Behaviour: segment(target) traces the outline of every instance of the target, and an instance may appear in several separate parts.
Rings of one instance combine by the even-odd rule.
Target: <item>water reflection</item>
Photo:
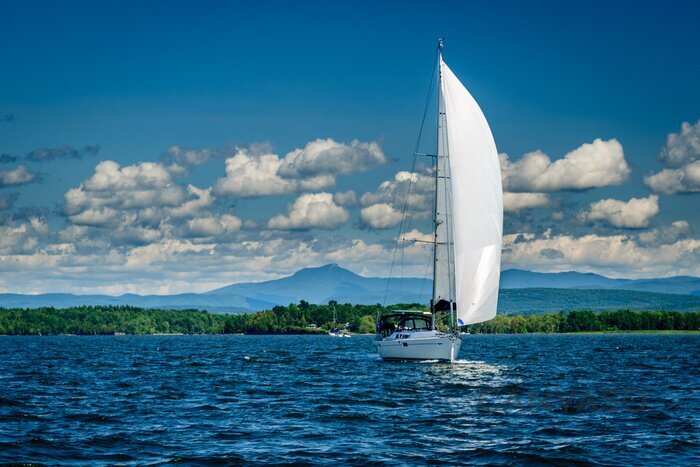
[[[489,363],[485,361],[460,359],[451,363],[440,363],[432,365],[430,370],[434,376],[439,382],[472,387],[497,387],[512,384],[518,379],[508,377],[506,373],[508,367],[504,365]]]

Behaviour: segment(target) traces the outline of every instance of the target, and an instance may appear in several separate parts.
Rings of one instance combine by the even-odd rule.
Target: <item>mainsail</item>
[[[490,128],[479,106],[467,90],[440,57],[440,87],[438,129],[438,156],[436,162],[436,224],[434,301],[438,310],[441,304],[456,302],[458,325],[467,325],[492,319],[496,314],[499,285],[503,212],[503,200],[499,158]]]
[[[438,96],[438,110],[437,157],[435,163],[435,215],[434,276],[433,305],[435,311],[451,311],[450,304],[455,302],[454,263],[453,252],[451,246],[452,228],[451,204],[452,196],[450,178],[450,169],[447,156],[447,146],[444,99],[439,91]]]

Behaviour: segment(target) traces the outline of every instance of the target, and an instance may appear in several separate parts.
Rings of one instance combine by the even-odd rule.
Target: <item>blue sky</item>
[[[700,215],[695,163],[700,157],[700,58],[697,46],[698,3],[580,2],[442,2],[439,8],[432,2],[131,2],[2,2],[0,56],[0,209],[4,241],[0,241],[0,287],[3,291],[146,292],[200,291],[240,280],[262,280],[332,260],[363,274],[386,275],[397,227],[390,221],[401,201],[401,182],[378,187],[409,168],[433,65],[437,37],[446,36],[445,60],[478,100],[491,125],[499,151],[508,155],[511,171],[511,208],[506,214],[504,266],[549,271],[572,269],[633,277],[698,274]],[[261,176],[260,157],[274,155],[278,163],[298,148],[306,155],[294,162],[294,174],[282,176],[283,188],[250,194],[232,187],[243,170]],[[555,161],[569,157],[580,172],[533,173],[517,161],[536,150]],[[426,253],[415,245],[405,248],[406,275],[423,275]],[[614,159],[624,163],[592,185],[572,183]],[[322,171],[299,165],[304,157],[329,164],[351,160],[356,166]],[[414,214],[415,236],[430,228],[419,208]],[[227,174],[226,166],[240,150],[247,162]],[[185,214],[182,205],[197,198],[201,202]],[[187,186],[209,191],[206,202]],[[197,164],[179,162],[190,149]],[[430,130],[423,149],[433,144]],[[286,221],[269,223],[280,214]],[[173,197],[161,198],[167,187]]]

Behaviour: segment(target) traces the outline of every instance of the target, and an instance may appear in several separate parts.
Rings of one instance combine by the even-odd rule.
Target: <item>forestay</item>
[[[499,159],[494,140],[488,124],[479,106],[467,90],[441,59],[441,91],[444,106],[447,140],[446,151],[449,162],[452,207],[451,240],[454,245],[454,262],[457,315],[459,324],[463,325],[481,322],[492,319],[496,314],[499,285],[503,215],[503,198]]]

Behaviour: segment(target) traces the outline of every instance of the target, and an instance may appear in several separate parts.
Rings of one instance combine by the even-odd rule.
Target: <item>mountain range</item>
[[[679,276],[664,278],[640,279],[612,279],[601,275],[590,273],[582,273],[573,271],[556,273],[543,273],[514,269],[508,269],[501,274],[500,289],[516,289],[537,287],[579,289],[604,289],[683,294],[689,294],[700,295],[700,278],[688,276]]]
[[[341,303],[366,304],[427,303],[432,291],[431,279],[363,277],[333,263],[321,267],[301,269],[290,276],[265,282],[238,283],[200,294],[190,293],[171,295],[148,295],[126,294],[118,296],[53,293],[34,295],[0,294],[0,307],[17,308],[55,307],[60,308],[83,305],[129,305],[150,308],[175,309],[203,309],[213,312],[246,312],[272,308],[276,305],[286,305],[304,300],[313,303],[324,304],[333,299]],[[685,311],[700,308],[700,278],[683,276],[654,279],[613,279],[594,274],[573,272],[541,273],[512,269],[501,273],[499,312],[503,314],[548,312],[573,309],[664,309]]]

